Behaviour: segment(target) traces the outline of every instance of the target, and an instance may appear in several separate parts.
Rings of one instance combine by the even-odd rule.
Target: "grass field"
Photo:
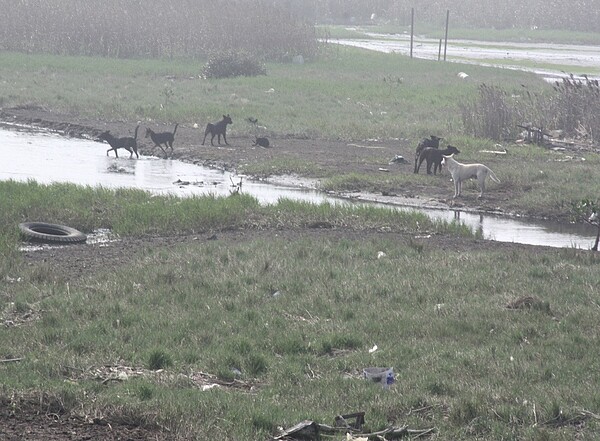
[[[335,414],[366,411],[367,431],[408,424],[413,429],[435,428],[435,439],[531,439],[566,440],[598,433],[596,415],[600,407],[594,385],[600,380],[597,357],[590,348],[598,338],[596,288],[600,283],[597,257],[589,252],[529,248],[461,251],[436,247],[434,242],[409,239],[416,234],[441,232],[463,235],[466,243],[472,240],[464,231],[428,223],[422,216],[369,209],[350,213],[330,208],[283,202],[278,206],[263,209],[249,198],[175,200],[145,196],[142,192],[82,191],[69,185],[1,184],[3,245],[0,311],[6,326],[0,327],[0,358],[24,358],[20,363],[0,363],[3,394],[44,392],[58,398],[68,410],[117,417],[137,425],[156,421],[183,439],[268,439],[278,426],[288,427],[307,418],[330,425]],[[168,231],[172,234],[201,233],[215,225],[264,229],[271,225],[302,225],[316,220],[345,224],[344,228],[399,231],[396,241],[374,236],[347,238],[260,239],[226,244],[216,241],[145,250],[126,268],[94,273],[69,283],[42,264],[26,268],[14,252],[16,235],[10,226],[25,213],[53,220],[60,213],[63,221],[84,229],[112,220],[114,230],[126,235]],[[397,382],[388,391],[361,378],[362,368],[372,366],[394,367]],[[194,381],[202,373],[215,375],[222,381],[238,380],[239,388],[220,388],[203,391]],[[106,365],[131,368],[116,381],[101,385]],[[506,305],[530,296],[528,307],[509,309]],[[140,224],[134,234],[129,221]]]
[[[157,422],[178,439],[267,440],[279,426],[288,427],[307,418],[330,425],[337,414],[366,411],[366,430],[381,430],[391,425],[434,430],[433,439],[562,440],[593,439],[599,430],[600,401],[596,389],[600,368],[594,349],[599,336],[597,291],[600,281],[597,255],[591,252],[513,246],[483,247],[477,237],[455,225],[432,223],[419,214],[298,204],[287,201],[265,208],[249,197],[177,199],[151,196],[142,192],[5,182],[0,184],[0,315],[0,360],[23,358],[19,363],[0,363],[1,395],[55,395],[66,409],[141,424]],[[201,122],[227,111],[239,120],[253,115],[273,133],[341,139],[416,138],[443,131],[465,146],[465,159],[478,150],[480,141],[464,136],[455,104],[472,98],[478,84],[456,80],[457,66],[341,48],[328,51],[318,62],[301,65],[267,65],[267,77],[202,81],[198,62],[96,59],[0,53],[0,102],[3,107],[28,104],[105,119]],[[234,242],[198,241],[173,247],[144,249],[127,267],[96,272],[67,282],[47,264],[25,265],[15,224],[32,217],[67,224],[85,231],[103,226],[123,236],[199,234],[215,230],[273,231],[271,238]],[[521,185],[524,203],[550,205],[581,196],[582,184],[593,190],[598,158],[579,163],[575,171],[562,171],[541,148],[519,153],[501,172],[510,185]],[[522,83],[535,90],[549,87],[532,75],[473,66],[471,73],[483,82],[518,90]],[[349,232],[346,237],[310,236],[293,240],[277,236],[278,228],[304,227],[320,221]],[[360,378],[363,367],[394,366],[397,382],[387,391]],[[200,389],[194,379],[207,372],[223,381],[238,380],[239,388]],[[106,365],[131,367],[130,372],[104,384]],[[544,164],[532,177],[525,165],[528,161]],[[436,246],[438,236],[453,237],[452,246]],[[241,124],[232,128],[237,135],[253,129]]]
[[[417,138],[434,133],[460,134],[463,130],[457,106],[462,101],[473,97],[480,83],[503,85],[508,90],[522,90],[522,84],[534,91],[550,88],[542,80],[531,74],[472,66],[469,72],[478,81],[464,82],[455,75],[463,68],[453,63],[438,63],[335,46],[327,48],[318,61],[302,64],[267,64],[267,76],[219,80],[199,78],[204,63],[187,60],[123,60],[0,53],[0,76],[6,80],[0,82],[0,105],[7,107],[15,105],[34,104],[59,111],[108,119],[175,121],[190,124],[213,120],[224,113],[230,113],[235,120],[242,122],[248,117],[254,117],[273,134],[335,139],[397,138]],[[252,133],[254,127],[249,124],[237,124],[231,127],[232,133]]]

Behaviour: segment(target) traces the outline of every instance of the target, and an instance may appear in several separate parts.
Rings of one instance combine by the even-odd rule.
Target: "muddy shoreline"
[[[370,140],[355,142],[338,140],[283,138],[271,139],[271,148],[255,146],[249,137],[237,136],[233,129],[228,137],[229,146],[219,146],[201,145],[203,130],[179,123],[173,152],[170,157],[185,162],[221,170],[236,172],[245,166],[277,159],[279,163],[305,161],[312,166],[312,170],[341,173],[369,173],[380,174],[413,173],[414,144],[407,140]],[[472,213],[478,213],[537,219],[550,219],[542,213],[522,213],[508,212],[502,208],[511,197],[506,189],[486,194],[485,200],[479,201],[475,195],[464,197],[459,201],[452,201],[452,185],[447,175],[432,177],[432,186],[416,183],[375,193],[359,188],[350,192],[334,193],[338,197],[353,200],[417,208],[452,209]],[[36,106],[21,106],[13,108],[0,109],[0,122],[46,130],[68,137],[95,139],[104,131],[108,130],[116,136],[132,136],[136,122],[98,120],[76,115],[58,114]],[[319,178],[298,175],[292,170],[284,175],[265,174],[249,176],[247,178],[294,187],[319,189]],[[141,154],[146,155],[162,156],[162,152],[143,136],[146,125],[156,131],[172,131],[173,124],[141,123],[138,138],[138,147]],[[403,156],[408,162],[403,164],[389,164],[390,160],[398,155]],[[560,222],[567,219],[552,219]]]

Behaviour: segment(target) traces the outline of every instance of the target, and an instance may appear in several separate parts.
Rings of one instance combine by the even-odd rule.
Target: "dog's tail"
[[[174,128],[173,135],[174,136],[176,132],[178,127],[178,123],[176,123]]]
[[[502,182],[496,177],[496,176],[492,170],[488,168],[489,175],[492,180],[493,181],[499,184]]]
[[[137,140],[138,131],[139,127],[139,124],[138,124],[135,129],[134,136],[134,140],[138,141]]]

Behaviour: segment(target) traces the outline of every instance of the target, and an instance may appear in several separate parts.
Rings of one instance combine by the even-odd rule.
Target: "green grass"
[[[20,317],[29,312],[40,317],[21,326],[0,328],[0,358],[23,357],[22,362],[1,364],[2,393],[39,391],[58,396],[68,408],[112,413],[129,422],[156,421],[184,439],[269,439],[277,426],[288,427],[307,418],[330,425],[337,414],[365,410],[368,430],[380,430],[392,425],[435,429],[441,439],[539,439],[566,440],[598,433],[598,422],[581,412],[600,413],[600,404],[594,386],[600,380],[597,357],[590,349],[599,338],[594,287],[600,283],[597,258],[593,253],[570,250],[531,249],[460,252],[402,236],[393,241],[375,238],[359,240],[322,237],[287,240],[274,237],[224,245],[216,241],[145,250],[124,269],[100,271],[68,285],[49,272],[17,265],[9,273],[18,283],[0,279],[0,309],[6,317]],[[390,215],[399,227],[416,233],[415,216],[398,217],[383,210],[368,210],[342,214],[345,221],[358,227],[389,228]],[[331,219],[333,208],[287,202],[266,210],[286,223],[291,219]],[[230,381],[234,378],[255,386],[253,392],[236,389],[201,390],[192,382],[193,373],[208,372]],[[360,377],[363,367],[394,366],[397,382],[388,392]],[[94,371],[118,362],[145,374],[101,385]],[[158,222],[181,214],[181,207],[168,198],[152,206]],[[504,306],[526,294],[541,300],[540,307],[511,311]],[[127,193],[111,196],[119,206],[137,205]],[[206,199],[191,201],[201,218]],[[171,224],[162,231],[176,234],[187,231]],[[260,214],[259,208],[245,201],[253,218]],[[84,212],[85,203],[74,203],[74,213]],[[3,218],[4,231],[15,223]],[[371,355],[367,350],[375,344],[379,349]],[[52,204],[39,207],[41,215]],[[584,417],[585,425],[574,424]],[[25,199],[15,212],[23,210]]]
[[[334,139],[355,139],[378,138],[383,139],[416,138],[434,132],[460,132],[462,124],[456,111],[458,103],[476,93],[477,83],[460,81],[455,74],[463,68],[455,64],[410,59],[402,56],[331,46],[316,61],[303,64],[267,64],[267,76],[219,80],[199,78],[203,63],[187,60],[156,61],[142,60],[123,60],[0,53],[0,104],[5,107],[17,105],[38,105],[55,111],[71,113],[102,119],[153,120],[203,125],[227,111],[235,122],[230,128],[233,136],[254,134],[254,126],[243,121],[249,116],[257,118],[268,134],[316,137]],[[470,66],[469,73],[487,84],[502,84],[509,90],[525,84],[533,91],[550,87],[532,74]]]

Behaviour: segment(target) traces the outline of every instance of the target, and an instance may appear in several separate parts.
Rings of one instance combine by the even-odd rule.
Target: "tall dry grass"
[[[584,139],[591,142],[597,142],[600,137],[600,84],[598,80],[586,78],[578,79],[572,75],[556,82],[552,91],[531,92],[525,88],[511,92],[497,86],[480,85],[478,97],[472,101],[460,103],[461,114],[465,130],[473,136],[498,140],[514,139],[521,130],[518,125],[530,125],[546,131],[559,130],[567,137]]]
[[[204,58],[217,51],[237,50],[252,54],[263,60],[286,60],[300,54],[306,58],[314,57],[317,48],[314,27],[300,19],[284,5],[263,0],[247,0],[232,2],[193,1],[185,0],[174,3],[164,0],[108,0],[100,2],[88,0],[21,0],[14,2],[0,0],[0,50],[68,55],[83,55],[125,58],[160,58],[181,57]]]

